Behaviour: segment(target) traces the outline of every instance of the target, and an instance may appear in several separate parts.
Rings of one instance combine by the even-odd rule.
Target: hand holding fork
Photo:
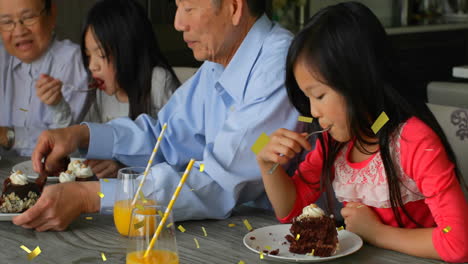
[[[316,131],[310,133],[305,136],[305,139],[308,139],[310,136],[321,133],[328,131],[331,128],[329,127],[326,128],[322,130]],[[275,163],[268,172],[269,174],[273,174],[275,170],[276,170],[279,165],[279,163]],[[284,156],[284,154],[280,154],[279,156]]]

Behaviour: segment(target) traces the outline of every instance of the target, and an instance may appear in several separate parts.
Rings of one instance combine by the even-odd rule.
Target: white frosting
[[[325,215],[324,211],[315,204],[311,204],[308,206],[304,207],[301,215],[297,217],[297,220],[301,220],[305,218],[316,218],[321,217]]]
[[[19,185],[26,185],[28,183],[27,178],[27,176],[21,171],[19,170],[10,175],[10,179],[12,184]]]
[[[93,176],[93,173],[90,167],[84,164],[80,164],[82,165],[74,171],[76,177],[83,178],[87,178]]]
[[[74,174],[71,170],[67,170],[67,171],[60,173],[59,177],[59,181],[60,183],[69,182],[75,181],[76,176]]]
[[[81,160],[75,160],[71,161],[68,165],[67,170],[71,171],[71,172],[75,173],[77,169],[81,167],[82,163]]]

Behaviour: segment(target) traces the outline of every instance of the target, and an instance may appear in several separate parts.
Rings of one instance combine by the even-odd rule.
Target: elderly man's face
[[[235,41],[229,8],[224,4],[219,8],[212,4],[212,0],[176,0],[177,7],[178,6],[174,23],[176,30],[183,32],[184,40],[192,50],[195,58],[199,61],[208,60],[218,62],[225,60],[231,47]]]
[[[45,5],[43,0],[0,0],[0,31],[3,43],[7,52],[26,63],[30,63],[41,57],[46,51],[51,41],[53,28],[55,27],[55,11],[51,14],[47,14],[44,9]],[[15,24],[13,29],[9,29],[8,25]],[[19,21],[20,19],[24,24]]]

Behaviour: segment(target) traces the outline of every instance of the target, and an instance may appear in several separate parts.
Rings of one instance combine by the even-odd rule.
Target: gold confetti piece
[[[385,112],[382,112],[374,123],[371,127],[372,131],[373,129],[374,134],[377,134],[384,125],[389,121],[389,117],[387,116]]]
[[[134,225],[134,229],[137,230],[143,227],[144,225],[144,220],[135,224]]]
[[[445,233],[447,233],[451,231],[451,228],[452,227],[448,226],[444,228],[443,231]]]
[[[169,228],[174,224],[172,223],[170,223],[165,227]]]
[[[194,242],[195,242],[197,248],[200,248],[199,242],[198,242],[197,238],[194,238]]]
[[[200,164],[200,172],[203,172],[205,168],[205,165],[204,164]]]
[[[312,117],[299,116],[298,119],[298,121],[308,123],[312,123],[313,119]]]
[[[101,253],[101,258],[102,256],[103,261],[107,261],[107,259],[104,253]]]
[[[425,151],[433,151],[435,149],[425,149]]]
[[[250,224],[247,219],[244,219],[243,222],[246,227],[248,230],[249,231],[251,231],[253,229],[251,225]]]
[[[39,246],[37,246],[32,252],[28,253],[28,257],[27,255],[28,260],[31,260],[37,257],[41,252],[41,250]]]
[[[341,227],[337,228],[337,231],[340,231],[344,229],[344,226],[339,226]]]
[[[179,225],[178,228],[180,231],[181,232],[183,233],[187,231],[186,230],[182,225]]]
[[[265,146],[270,140],[269,136],[265,133],[262,133],[257,139],[253,145],[252,144],[251,150],[256,154],[258,154]]]
[[[30,251],[26,246],[22,245],[19,247],[21,248],[28,253],[31,253],[31,249]]]
[[[87,217],[84,219],[88,220],[92,220],[94,218],[92,217]]]
[[[101,192],[97,192],[97,193],[100,197],[101,199],[105,197],[105,195]]]
[[[311,255],[314,256],[315,249],[312,249]]]
[[[362,205],[357,206],[356,208],[360,208],[365,206],[361,204]]]
[[[232,223],[227,225],[229,226],[227,227],[235,227],[237,225]]]
[[[28,112],[28,110],[23,108],[19,108],[19,110],[24,112]]]
[[[260,252],[260,259],[264,259],[264,253],[262,252]]]
[[[265,245],[265,249],[269,250],[270,251],[271,251],[271,247],[267,245],[266,247]]]
[[[103,181],[108,183],[110,181],[107,179],[103,179]]]
[[[164,215],[162,211],[160,210],[158,210],[157,214],[158,212],[158,214],[161,218],[165,216]]]
[[[207,237],[207,232],[205,228],[203,227],[202,226],[203,233],[204,231],[204,236]]]
[[[145,209],[144,206],[140,204],[136,204],[136,206],[135,204],[136,208],[142,211],[146,210]]]
[[[245,262],[241,260],[241,261],[238,262],[238,264],[245,264]]]
[[[295,239],[296,241],[300,239],[300,234],[297,234]]]

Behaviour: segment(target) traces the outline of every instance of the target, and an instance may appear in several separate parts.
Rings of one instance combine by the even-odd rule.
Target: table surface
[[[104,263],[100,253],[104,253],[107,259],[106,263],[125,263],[126,239],[118,234],[113,223],[113,216],[93,214],[80,216],[65,232],[38,232],[21,228],[7,221],[0,222],[0,249],[1,263],[44,263],[53,264],[74,263],[78,264],[93,263]],[[242,220],[247,219],[254,229],[279,223],[271,212],[242,206],[234,211],[232,216],[225,220],[213,220],[191,221],[176,223],[176,226],[181,225],[187,230],[184,234],[176,230],[176,236],[181,264],[237,264],[243,260],[245,264],[262,263],[277,263],[270,261],[264,260],[244,246],[242,240],[247,230]],[[442,263],[440,261],[418,258],[364,244],[362,248],[354,254],[327,262],[331,264],[336,263],[384,263]],[[27,159],[18,157],[3,157],[0,161],[0,179],[2,180],[9,176],[12,166]],[[27,253],[20,248],[22,244],[32,250],[38,246],[42,249],[42,253],[30,262],[27,258]],[[198,240],[200,248],[197,248],[193,238]],[[93,216],[92,220],[86,220],[85,216]],[[205,238],[202,226],[208,232]],[[228,226],[235,223],[233,227]]]

